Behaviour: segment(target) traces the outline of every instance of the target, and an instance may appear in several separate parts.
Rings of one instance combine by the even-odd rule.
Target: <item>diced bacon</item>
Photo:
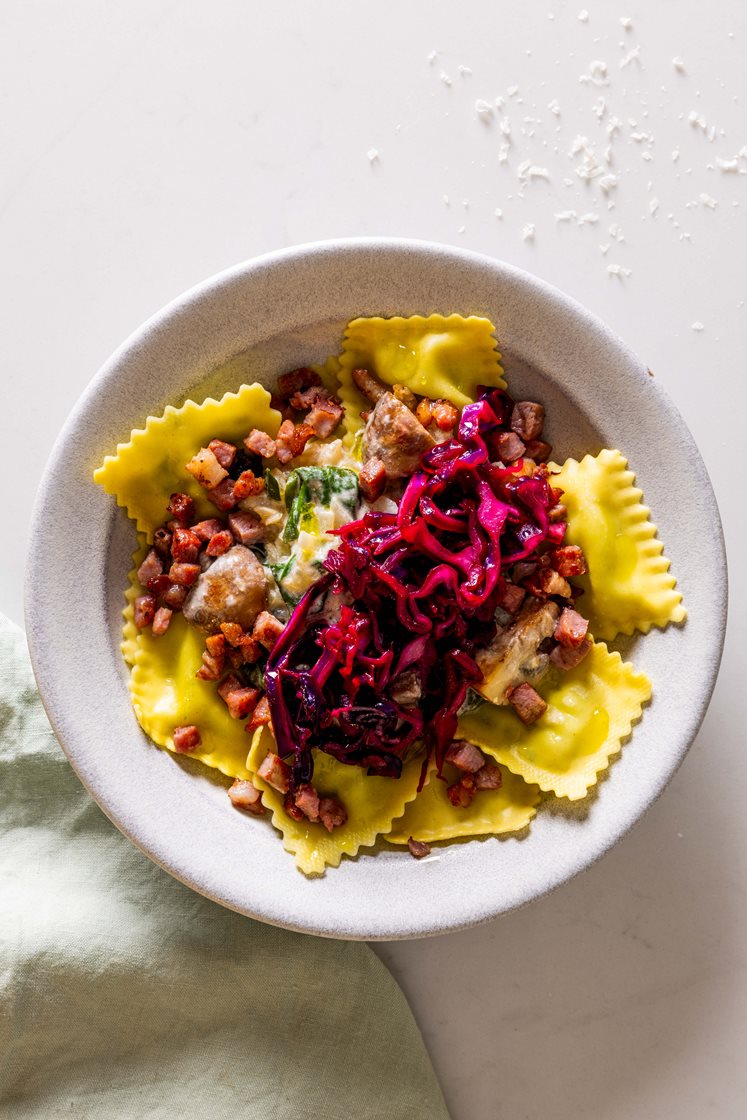
[[[148,580],[147,589],[159,602],[163,598],[168,590],[172,585],[168,575],[164,574]]]
[[[320,797],[312,785],[307,783],[303,785],[296,791],[294,800],[297,807],[309,821],[315,822],[319,820]]]
[[[257,705],[250,721],[247,725],[245,729],[250,734],[257,730],[257,728],[271,722],[271,716],[269,702],[266,696],[262,696]]]
[[[521,583],[536,572],[538,566],[537,563],[530,561],[519,561],[514,564],[512,576],[514,583]]]
[[[281,463],[285,463],[303,451],[307,442],[315,433],[313,428],[308,423],[294,424],[291,420],[286,420],[281,425],[276,438],[276,456]]]
[[[259,660],[261,653],[261,648],[259,642],[249,634],[245,634],[241,640],[239,648],[243,662],[253,664]]]
[[[548,510],[548,518],[551,523],[555,523],[563,521],[567,519],[567,507],[561,503],[557,503]]]
[[[155,578],[163,573],[164,565],[162,560],[154,548],[151,548],[138,569],[137,576],[139,581],[143,587],[146,587],[151,579]]]
[[[225,658],[221,656],[217,657],[206,651],[202,654],[202,665],[195,675],[199,679],[207,681],[216,681],[220,679],[223,673],[225,665]]]
[[[540,403],[529,401],[519,401],[514,404],[510,422],[511,430],[525,443],[531,440],[538,440],[542,433],[545,416],[545,409]]]
[[[165,528],[161,527],[155,531],[153,538],[153,547],[160,557],[167,560],[170,559],[172,538],[172,533]]]
[[[201,545],[201,541],[193,531],[185,528],[176,528],[173,533],[172,546],[172,556],[174,561],[182,563],[195,563],[198,558]]]
[[[227,663],[234,669],[238,669],[242,667],[244,663],[244,659],[240,649],[229,647],[226,652]]]
[[[296,392],[290,399],[290,405],[295,409],[299,411],[307,411],[315,406],[319,401],[335,399],[333,394],[322,385],[309,387]]]
[[[454,807],[468,807],[474,796],[474,789],[464,784],[460,781],[447,788],[446,792],[449,800]]]
[[[456,424],[459,416],[459,410],[449,401],[442,399],[437,399],[431,408],[432,418],[439,430],[444,431],[452,431]]]
[[[302,821],[305,818],[303,812],[295,805],[294,794],[289,792],[285,797],[284,802],[284,807],[287,814],[294,820],[298,822]]]
[[[316,372],[307,367],[302,367],[279,376],[276,394],[281,400],[287,400],[295,393],[305,388],[321,384],[321,379]]]
[[[577,612],[570,608],[564,608],[555,627],[554,638],[564,647],[578,647],[585,639],[589,623]]]
[[[460,770],[466,773],[474,773],[481,769],[485,763],[485,759],[479,749],[473,744],[466,740],[455,740],[448,749],[445,756],[446,760]]]
[[[507,698],[524,724],[528,725],[532,724],[542,716],[547,709],[547,704],[529,683],[525,682],[507,692]]]
[[[476,790],[479,791],[499,789],[502,785],[502,776],[499,766],[494,762],[486,762],[484,766],[473,775]]]
[[[418,402],[416,396],[410,388],[400,383],[395,383],[391,390],[394,396],[411,411],[415,411]]]
[[[272,650],[284,628],[284,623],[282,622],[267,611],[262,611],[257,618],[254,624],[251,637],[265,647],[268,651]]]
[[[432,407],[433,402],[425,396],[418,404],[415,410],[415,414],[417,419],[425,428],[429,427],[433,420]]]
[[[360,391],[374,404],[375,404],[382,395],[387,392],[386,386],[374,375],[368,369],[353,369],[352,376],[354,382]]]
[[[514,614],[518,611],[522,604],[526,595],[525,590],[513,583],[505,582],[503,587],[497,599],[497,604],[510,614]]]
[[[226,646],[226,641],[225,636],[221,633],[209,635],[205,640],[205,645],[208,652],[214,657],[220,657],[225,654]]]
[[[291,446],[291,440],[295,424],[290,420],[284,420],[279,429],[275,440],[277,457],[281,463],[289,462],[293,456],[293,452]]]
[[[250,511],[230,514],[228,518],[229,527],[235,538],[243,545],[250,546],[255,544],[264,538],[264,526],[258,515]]]
[[[208,542],[217,534],[222,531],[224,527],[223,522],[216,518],[211,518],[200,521],[191,527],[193,533],[203,542]]]
[[[541,567],[534,574],[524,581],[524,585],[531,594],[541,598],[549,596],[557,596],[565,598],[570,598],[572,594],[572,589],[569,583],[551,567]]]
[[[233,673],[229,673],[219,685],[217,689],[218,695],[225,701],[229,693],[239,690],[243,687],[241,680]]]
[[[236,808],[247,810],[256,815],[263,815],[265,811],[261,798],[261,792],[249,781],[245,779],[236,779],[227,792],[232,803]]]
[[[322,823],[328,832],[332,832],[334,828],[339,827],[345,824],[348,818],[346,810],[344,806],[338,799],[330,797],[322,797],[319,803],[319,817]]]
[[[172,582],[188,587],[192,586],[198,577],[201,570],[198,564],[180,562],[176,562],[171,565],[169,572],[169,577]]]
[[[587,635],[578,646],[574,647],[559,645],[555,646],[550,655],[550,660],[554,665],[563,670],[570,670],[583,661],[592,648],[592,642]]]
[[[539,570],[537,576],[541,590],[547,595],[554,595],[566,598],[571,597],[572,590],[566,579],[558,573],[555,569],[547,567]]]
[[[170,494],[170,500],[167,510],[178,522],[187,523],[193,519],[195,511],[194,501],[188,494],[178,492]]]
[[[208,543],[205,551],[207,556],[212,557],[220,556],[226,553],[234,544],[234,538],[232,533],[228,530],[221,530],[212,537]]]
[[[258,455],[263,458],[270,458],[276,454],[276,448],[275,441],[266,433],[258,429],[252,429],[249,435],[244,440],[244,445],[248,452]]]
[[[343,416],[344,410],[341,404],[333,399],[319,400],[308,414],[306,418],[306,426],[310,427],[313,434],[322,439],[328,437],[335,430]]]
[[[545,463],[549,458],[552,451],[552,446],[545,441],[539,440],[528,440],[525,446],[525,455],[538,463]]]
[[[179,610],[183,605],[188,593],[188,589],[184,586],[179,584],[173,584],[163,592],[163,603],[174,610]]]
[[[416,859],[421,859],[431,854],[431,848],[428,843],[416,840],[412,837],[409,837],[408,842],[408,848],[412,856]]]
[[[244,636],[244,632],[242,628],[239,624],[232,622],[225,622],[220,624],[220,629],[226,640],[233,648],[239,646]]]
[[[196,725],[184,725],[173,728],[173,742],[175,751],[179,753],[187,753],[192,751],[198,747],[201,742],[201,738],[199,730]]]
[[[235,445],[218,439],[214,439],[208,444],[208,448],[214,455],[221,467],[227,470],[229,469],[235,457],[237,449]]]
[[[391,700],[403,707],[412,707],[422,698],[422,686],[420,673],[414,669],[409,669],[400,674],[391,682],[390,689]]]
[[[291,773],[290,767],[274,752],[269,752],[257,770],[257,776],[261,778],[276,790],[284,794],[288,793]]]
[[[152,624],[156,610],[156,598],[151,594],[146,594],[135,598],[133,606],[134,612],[134,623],[140,630]]]
[[[256,706],[260,693],[258,689],[249,687],[244,687],[228,692],[224,699],[232,718],[239,720],[247,719],[251,714]]]
[[[498,453],[501,460],[505,463],[511,463],[521,458],[525,451],[525,446],[519,437],[513,432],[501,432],[498,436],[496,442]]]
[[[241,473],[234,483],[234,497],[239,501],[264,492],[265,488],[265,480],[261,477],[256,477],[252,470],[246,470]]]
[[[369,502],[374,502],[380,497],[385,488],[387,480],[386,472],[383,462],[377,458],[370,458],[363,466],[359,474],[359,487],[361,495]]]
[[[152,633],[156,636],[160,636],[166,632],[171,621],[173,611],[167,607],[159,607],[156,611],[153,619],[152,628]]]
[[[213,451],[208,448],[201,448],[195,456],[185,465],[185,469],[190,473],[201,486],[208,490],[212,490],[227,477],[228,472],[220,463]]]
[[[208,500],[221,512],[227,512],[235,508],[237,503],[234,493],[234,480],[229,477],[227,477],[214,488],[207,493]]]
[[[554,567],[560,575],[566,578],[571,578],[585,574],[587,570],[584,554],[580,547],[575,545],[566,545],[555,550],[552,560]]]

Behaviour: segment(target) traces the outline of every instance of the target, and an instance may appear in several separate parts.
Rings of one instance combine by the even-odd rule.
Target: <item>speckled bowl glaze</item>
[[[435,934],[485,921],[537,898],[597,860],[657,798],[686,753],[702,721],[718,672],[726,615],[726,566],[717,506],[701,457],[683,421],[639,359],[596,318],[550,286],[501,262],[457,249],[412,241],[368,239],[318,243],[260,257],[210,279],[175,301],[133,334],[100,371],[76,407],[53,449],[37,500],[27,575],[27,630],[37,682],[54,731],[83,783],[116,826],[157,863],[197,891],[241,913],[285,927],[338,938],[395,939]],[[653,679],[654,699],[595,796],[569,809],[542,807],[527,836],[442,844],[425,863],[383,845],[314,880],[303,878],[268,822],[233,812],[224,791],[208,772],[153,747],[134,721],[119,646],[120,614],[135,532],[122,511],[92,483],[92,471],[115,445],[166,404],[223,392],[251,379],[270,385],[280,372],[336,352],[344,323],[353,316],[437,312],[487,315],[495,322],[512,393],[544,400],[557,459],[615,446],[627,455],[650,505],[689,611],[688,623],[627,642],[621,650]]]

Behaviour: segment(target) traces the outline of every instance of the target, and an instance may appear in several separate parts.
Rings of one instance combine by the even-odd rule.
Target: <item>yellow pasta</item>
[[[139,531],[149,534],[167,518],[166,508],[171,492],[186,492],[194,499],[198,513],[206,517],[215,515],[215,508],[208,502],[204,491],[185,470],[185,465],[201,447],[216,437],[238,443],[255,427],[274,435],[280,424],[280,414],[270,407],[270,394],[258,384],[241,387],[237,393],[226,393],[220,401],[210,398],[199,405],[190,400],[178,409],[168,405],[161,417],[148,417],[143,429],[134,430],[128,443],[118,445],[116,455],[107,457],[94,474],[94,481],[100,484],[108,494],[112,494],[135,522]]]
[[[595,457],[587,456],[579,462],[567,459],[553,483],[564,490],[563,501],[569,511],[566,543],[578,544],[584,551],[588,566],[588,575],[577,580],[586,593],[578,606],[589,620],[592,632],[599,638],[610,640],[620,633],[630,635],[637,629],[647,634],[652,626],[664,627],[670,622],[681,622],[687,616],[680,593],[674,590],[676,581],[669,571],[669,563],[647,507],[642,504],[642,492],[634,486],[635,478],[619,451],[603,450]]]
[[[255,785],[262,790],[264,804],[271,811],[273,825],[282,833],[285,850],[294,856],[297,867],[307,875],[321,875],[327,866],[338,867],[343,855],[354,857],[361,848],[373,845],[377,837],[389,831],[393,820],[401,816],[407,803],[416,795],[422,762],[417,759],[405,767],[399,779],[369,776],[363,768],[341,764],[321,751],[316,751],[313,782],[320,796],[338,796],[348,812],[348,821],[329,834],[321,823],[296,822],[284,810],[282,796],[259,777],[254,778]],[[268,730],[252,744],[248,765],[255,775],[268,750],[275,750],[274,740]]]
[[[351,447],[357,431],[363,426],[359,413],[371,405],[352,382],[352,369],[366,367],[388,385],[403,384],[419,395],[450,400],[460,407],[476,399],[479,385],[506,387],[492,323],[487,319],[475,316],[435,315],[385,318],[376,317],[354,319],[347,325],[340,362],[338,395],[345,406],[346,443]]]
[[[499,707],[486,703],[459,718],[459,735],[475,743],[498,762],[545,791],[574,800],[584,797],[621,748],[622,740],[629,735],[633,722],[640,717],[643,704],[651,697],[651,686],[647,677],[622,660],[617,652],[610,653],[603,643],[598,643],[578,666],[549,680],[539,688],[549,708],[536,724],[525,726],[510,707]]]
[[[478,792],[468,807],[454,807],[446,795],[447,786],[460,778],[459,771],[448,765],[443,768],[446,781],[441,781],[432,769],[427,785],[407,807],[403,816],[395,822],[385,840],[393,844],[406,844],[409,837],[428,843],[460,837],[517,832],[527,827],[535,814],[540,795],[539,790],[501,765],[502,783],[501,789]]]
[[[148,544],[143,534],[138,534],[138,546],[132,557],[132,568],[128,574],[128,584],[125,594],[125,607],[122,613],[124,622],[120,649],[127,665],[131,667],[135,660],[140,632],[134,622],[134,601],[137,596],[142,593],[137,580],[137,571],[148,550]]]
[[[165,634],[155,637],[148,628],[138,632],[129,687],[136,716],[143,730],[157,745],[173,750],[173,730],[175,726],[195,724],[200,729],[201,745],[187,755],[231,777],[250,778],[246,762],[251,742],[244,728],[244,721],[233,719],[217,693],[215,682],[198,680],[194,675],[200,667],[205,638],[179,614],[175,613]]]

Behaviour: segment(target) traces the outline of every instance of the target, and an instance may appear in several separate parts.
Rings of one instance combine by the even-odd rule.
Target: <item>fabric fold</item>
[[[368,946],[289,933],[237,915],[197,895],[154,865],[112,826],[83,789],[54,739],[35,687],[22,632],[0,616],[0,1113],[9,1120],[119,1120],[246,1117],[279,1120],[318,1116],[330,1120],[448,1120],[448,1113],[421,1037],[401,990]]]

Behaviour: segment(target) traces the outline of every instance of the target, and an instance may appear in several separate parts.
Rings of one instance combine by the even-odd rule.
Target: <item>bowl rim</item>
[[[60,745],[82,784],[114,825],[150,859],[180,881],[226,907],[276,926],[333,938],[381,941],[432,936],[475,926],[541,898],[594,864],[645,815],[672,779],[701,727],[714,689],[723,652],[728,605],[727,561],[723,530],[711,480],[694,439],[672,400],[659,384],[652,385],[658,404],[677,428],[679,437],[688,445],[695,473],[709,500],[711,524],[707,526],[716,565],[716,590],[712,648],[702,689],[671,768],[662,775],[646,804],[573,869],[511,905],[494,911],[407,930],[388,928],[385,920],[379,930],[364,930],[334,923],[289,921],[254,906],[239,905],[190,878],[189,871],[146,845],[111,804],[104,804],[90,782],[83,762],[63,731],[64,713],[52,699],[47,684],[54,669],[45,646],[44,617],[32,592],[43,571],[36,546],[42,532],[56,465],[62,460],[67,442],[90,405],[129,353],[149,344],[171,328],[176,318],[193,310],[205,297],[215,296],[237,282],[301,259],[330,255],[355,256],[360,252],[409,253],[425,257],[444,257],[496,270],[507,282],[521,284],[593,328],[638,367],[644,380],[647,368],[607,324],[567,294],[538,277],[490,255],[432,241],[394,237],[352,237],[314,241],[260,254],[210,276],[177,296],[130,333],[95,374],[69,414],[52,447],[34,503],[27,556],[24,596],[24,614],[31,662],[43,704]]]

